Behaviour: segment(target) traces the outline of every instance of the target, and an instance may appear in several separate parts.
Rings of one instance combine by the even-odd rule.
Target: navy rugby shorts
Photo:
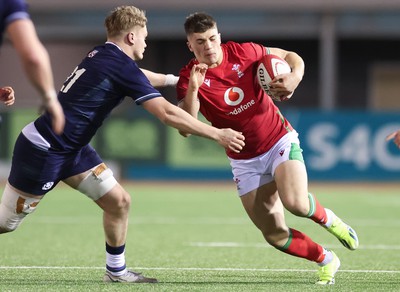
[[[101,163],[102,159],[90,145],[86,145],[78,151],[56,151],[51,149],[46,150],[37,146],[30,141],[21,133],[16,142],[14,149],[10,174],[8,180],[11,185],[17,189],[29,194],[38,195],[44,195],[58,184],[59,181],[84,172]]]

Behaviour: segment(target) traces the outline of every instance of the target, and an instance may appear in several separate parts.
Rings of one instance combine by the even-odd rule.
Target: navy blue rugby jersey
[[[3,37],[4,33],[8,25],[12,22],[19,19],[25,19],[30,18],[28,12],[28,8],[26,2],[22,0],[0,0],[0,46],[4,38]]]
[[[110,42],[92,49],[64,83],[58,95],[59,100],[63,108],[66,120],[66,124],[63,134],[59,136],[53,133],[51,126],[51,119],[48,113],[43,114],[35,122],[35,126],[40,134],[48,141],[53,149],[60,150],[76,150],[89,143],[96,132],[115,107],[121,103],[126,96],[131,97],[138,106],[147,100],[161,96],[160,92],[154,88],[135,62],[130,58],[115,45]]]

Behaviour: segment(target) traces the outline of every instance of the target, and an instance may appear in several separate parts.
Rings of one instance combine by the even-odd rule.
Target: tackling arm
[[[177,83],[179,79],[180,78],[172,74],[168,74],[156,73],[152,71],[146,69],[140,68],[141,70],[149,80],[152,86],[155,87],[159,87],[176,86]]]
[[[158,98],[154,98],[143,103],[143,107],[148,111],[155,116],[165,124],[175,128],[183,132],[192,134],[214,140],[226,149],[229,149],[237,153],[241,151],[244,145],[244,136],[239,132],[229,129],[219,129],[204,123],[193,117],[183,110],[167,101],[162,97]]]

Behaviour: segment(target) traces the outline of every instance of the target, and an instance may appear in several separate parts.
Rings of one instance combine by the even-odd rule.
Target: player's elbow
[[[159,120],[164,124],[171,127],[176,128],[183,137],[187,137],[191,134],[182,129],[185,128],[184,124],[186,124],[184,120],[178,115],[174,109],[175,108],[169,108],[162,112],[162,114],[158,116]]]
[[[37,50],[33,50],[25,51],[21,54],[21,58],[23,61],[24,65],[28,70],[36,68],[41,68],[46,66],[50,63],[49,58],[49,56],[45,48],[40,45]]]
[[[191,134],[181,130],[179,130],[179,134],[184,137],[186,138],[190,136]]]
[[[160,111],[157,115],[157,118],[165,125],[170,125],[171,123],[171,119],[172,121],[170,113],[169,114],[167,110],[162,110],[164,111]]]

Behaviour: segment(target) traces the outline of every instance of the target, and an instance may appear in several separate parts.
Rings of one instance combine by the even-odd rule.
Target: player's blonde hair
[[[145,11],[139,9],[133,6],[119,6],[112,10],[105,20],[105,26],[107,30],[107,36],[110,37],[118,36],[122,33],[126,32],[136,26],[145,27],[147,22],[147,19],[145,15]]]

